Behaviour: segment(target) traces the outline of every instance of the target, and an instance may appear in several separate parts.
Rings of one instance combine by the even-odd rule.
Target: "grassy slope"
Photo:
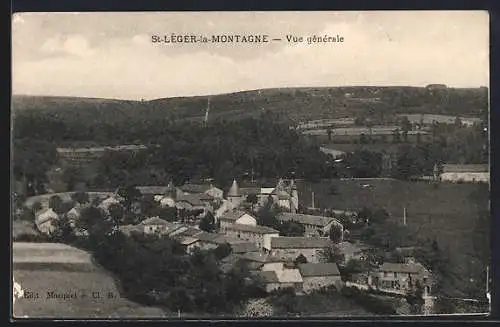
[[[339,118],[353,115],[360,111],[364,111],[368,109],[383,110],[412,113],[439,112],[443,111],[452,114],[456,106],[451,105],[444,109],[438,105],[428,105],[413,107],[402,107],[394,102],[401,92],[406,92],[417,98],[428,93],[424,88],[408,87],[326,87],[322,88],[288,88],[255,90],[210,96],[211,103],[210,120],[219,117],[229,120],[258,115],[262,108],[285,115],[294,120],[303,119]],[[28,112],[49,113],[56,114],[62,118],[75,121],[82,120],[114,122],[130,119],[201,119],[204,115],[207,104],[207,96],[167,98],[141,102],[137,101],[39,96],[13,96],[13,108],[17,114],[24,114]],[[470,107],[471,114],[479,109],[475,104],[481,96],[479,89],[450,89],[448,90],[473,103]],[[373,104],[360,101],[346,101],[344,93],[355,93],[357,98],[366,98],[381,97],[381,103]]]
[[[48,267],[41,269],[39,264],[23,265],[23,269],[14,268],[13,274],[14,278],[22,287],[26,291],[39,292],[40,299],[23,298],[16,300],[13,312],[15,317],[27,316],[31,318],[104,318],[145,317],[164,317],[165,313],[160,309],[141,306],[121,297],[114,279],[105,271],[89,262],[91,268],[84,271],[75,265],[68,264],[63,268],[59,264],[57,269]],[[80,296],[76,299],[46,299],[47,291],[55,291],[56,293],[75,292]],[[34,262],[41,252],[45,253],[50,252],[50,244],[40,244],[40,249],[34,247],[31,254]],[[71,248],[73,250],[54,248],[53,254],[57,257],[71,256],[71,252],[79,253],[82,251]],[[17,256],[22,257],[29,260],[30,253],[25,252],[30,249],[17,249],[14,254],[14,262]],[[101,299],[93,299],[91,294],[96,291],[100,292]],[[105,296],[109,293],[115,294],[115,298],[111,299]]]
[[[484,267],[478,267],[475,263],[472,248],[472,241],[474,224],[477,217],[477,205],[468,199],[470,193],[479,188],[488,188],[488,185],[476,184],[441,184],[436,188],[425,182],[407,182],[392,180],[383,180],[361,181],[352,180],[342,181],[337,180],[323,182],[311,185],[299,185],[300,201],[309,207],[311,203],[311,188],[315,192],[316,206],[332,207],[338,209],[360,209],[364,206],[371,208],[385,208],[394,222],[402,222],[403,207],[407,207],[407,225],[421,237],[435,238],[449,255],[453,266],[452,268],[458,275],[457,280],[451,281],[450,286],[452,291],[467,282],[466,276],[483,272]],[[338,191],[338,195],[329,195],[329,185],[335,185]],[[484,198],[482,206],[488,209],[488,199]],[[360,185],[369,183],[373,188],[362,188]]]

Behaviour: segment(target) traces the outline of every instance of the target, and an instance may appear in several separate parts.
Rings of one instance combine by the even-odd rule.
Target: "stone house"
[[[332,243],[328,238],[297,237],[273,237],[271,240],[271,248],[270,253],[274,256],[289,261],[293,261],[301,254],[306,258],[309,263],[319,263],[321,258],[320,253]]]
[[[490,180],[490,176],[489,165],[486,164],[482,165],[469,164],[467,165],[449,164],[445,164],[440,175],[434,176],[438,179],[442,181],[457,182],[484,182],[488,183]],[[435,169],[436,174],[437,169]]]
[[[371,283],[383,291],[401,294],[405,294],[409,290],[415,287],[418,282],[424,289],[424,294],[431,294],[431,284],[432,286],[431,274],[423,265],[417,262],[415,263],[393,263],[385,262],[379,267],[377,271],[372,274]]]
[[[252,226],[257,226],[257,219],[252,215],[243,211],[237,210],[233,210],[235,211],[228,212],[223,215],[224,216],[219,217],[221,231],[224,231],[226,227],[235,224],[242,224]]]
[[[342,284],[340,273],[338,267],[336,263],[307,263],[305,264],[300,264],[298,268],[301,274],[303,281],[303,289],[305,293],[320,289],[324,287],[333,286],[340,288]]]
[[[279,214],[277,218],[280,222],[284,222],[291,221],[296,222],[305,227],[305,236],[323,236],[328,234],[332,226],[335,225],[339,226],[343,235],[343,226],[338,220],[334,218],[321,216],[302,214],[292,213],[288,213],[284,212]]]
[[[252,242],[256,244],[260,249],[264,249],[268,251],[271,249],[271,239],[279,237],[279,231],[269,227],[263,226],[254,226],[242,224],[234,224],[228,225],[224,228],[224,233],[228,236]]]
[[[264,284],[266,292],[271,292],[279,289],[292,288],[296,293],[301,293],[303,289],[303,282],[302,278],[298,269],[285,269],[278,271],[271,270],[265,271],[253,271],[252,275],[260,280]]]

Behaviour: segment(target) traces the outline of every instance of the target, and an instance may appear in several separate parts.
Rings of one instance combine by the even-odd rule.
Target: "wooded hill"
[[[265,89],[207,96],[165,98],[146,101],[136,101],[71,97],[33,96],[14,95],[12,105],[14,114],[18,117],[42,115],[69,123],[92,124],[96,122],[114,124],[130,120],[164,120],[168,121],[189,120],[202,121],[206,111],[208,97],[210,97],[210,113],[209,120],[238,120],[244,118],[258,116],[262,109],[274,113],[278,119],[286,121],[299,121],[325,118],[350,117],[370,111],[382,115],[391,115],[395,113],[428,113],[467,116],[480,116],[488,107],[488,89],[484,87],[478,88],[450,88],[434,90],[422,87],[367,87],[290,88]]]

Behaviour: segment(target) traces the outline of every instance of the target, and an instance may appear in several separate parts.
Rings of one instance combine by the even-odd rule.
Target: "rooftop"
[[[279,231],[269,227],[263,226],[252,226],[241,224],[233,224],[226,227],[226,230],[232,230],[237,231],[248,232],[258,234],[279,234]]]
[[[336,276],[340,275],[338,267],[336,263],[306,263],[299,265],[299,269],[303,277],[311,277],[332,276]]]
[[[251,253],[259,251],[259,249],[255,243],[251,242],[244,242],[240,243],[237,243],[231,244],[232,252],[235,253]]]
[[[204,206],[204,202],[202,201],[206,201],[212,199],[211,197],[205,194],[181,194],[177,199],[178,202],[185,202],[190,204],[193,206]]]
[[[226,220],[235,221],[237,220],[244,215],[247,214],[251,216],[253,215],[240,210],[235,210],[226,213],[218,219]]]
[[[245,253],[240,255],[240,258],[249,261],[263,263],[279,262],[283,262],[283,260],[274,256],[269,255],[261,252],[248,252],[250,253]]]
[[[179,187],[183,192],[196,194],[200,194],[205,192],[214,187],[212,184],[199,184],[187,183]]]
[[[300,237],[283,237],[275,237],[271,238],[271,249],[289,249],[310,248],[324,248],[330,245],[331,241],[327,238]]]
[[[386,262],[381,266],[379,267],[379,271],[386,272],[391,272],[412,273],[417,273],[421,272],[426,269],[425,268],[422,264],[418,263],[392,263]]]
[[[449,173],[460,172],[489,172],[489,165],[485,164],[469,164],[465,165],[453,164],[444,164],[443,167],[443,172],[446,173],[451,172]]]
[[[159,225],[168,226],[169,224],[168,222],[158,217],[151,217],[144,220],[139,224],[144,225]]]
[[[280,283],[302,283],[303,281],[302,277],[300,273],[299,269],[284,269],[282,270],[276,271],[277,278]]]
[[[275,271],[252,271],[251,274],[256,277],[263,280],[266,283],[278,283],[280,282],[277,275]]]
[[[281,213],[276,217],[281,221],[295,221],[301,224],[305,224],[312,225],[320,227],[324,227],[332,222],[336,222],[340,224],[335,218],[328,217],[322,216],[311,215],[291,213]]]

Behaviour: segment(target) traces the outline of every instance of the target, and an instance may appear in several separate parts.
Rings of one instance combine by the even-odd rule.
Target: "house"
[[[144,220],[139,224],[138,224],[144,233],[149,234],[154,233],[158,233],[172,237],[188,229],[188,227],[178,223],[171,223],[157,217],[151,217]]]
[[[489,165],[485,164],[470,164],[466,165],[450,164],[445,164],[442,168],[442,173],[436,176],[438,180],[444,181],[455,182],[484,182],[488,183],[490,179]],[[435,168],[435,173],[437,170]]]
[[[257,252],[251,252],[247,253],[239,254],[239,258],[246,263],[249,270],[275,271],[286,269],[284,265],[285,261],[279,258],[272,256],[267,253]]]
[[[340,273],[338,267],[336,263],[306,263],[304,264],[300,264],[298,268],[301,274],[303,281],[303,289],[306,293],[323,288],[323,287],[334,286],[340,288],[342,284]]]
[[[187,183],[178,188],[185,194],[204,194],[208,195],[213,198],[222,199],[224,191],[216,187],[212,184],[197,184]]]
[[[237,243],[231,244],[232,253],[239,254],[250,253],[257,252],[260,250],[259,249],[255,243],[251,242],[240,242],[242,243]]]
[[[257,219],[252,215],[243,211],[239,210],[233,210],[233,211],[225,213],[224,215],[218,218],[218,221],[220,221],[220,227],[223,232],[227,226],[234,224],[242,224],[252,226],[257,226]]]
[[[332,242],[327,238],[297,237],[273,237],[271,240],[271,255],[278,257],[285,260],[293,261],[301,254],[306,258],[309,263],[316,263],[320,262],[320,252],[329,246]]]
[[[279,271],[255,271],[251,272],[254,277],[261,281],[264,285],[266,292],[271,292],[275,290],[288,288],[292,288],[297,292],[302,292],[302,287],[303,283],[302,278],[298,269],[286,269]]]
[[[305,229],[305,234],[309,236],[321,236],[328,235],[332,226],[337,225],[343,233],[343,225],[335,218],[313,215],[312,215],[282,212],[276,218],[281,222],[288,222],[292,221],[301,224]]]
[[[271,239],[274,237],[279,237],[279,231],[269,227],[263,226],[254,226],[242,224],[233,224],[231,225],[227,225],[224,229],[224,233],[229,236],[248,241],[255,243],[259,248],[263,249],[270,250],[271,246]]]
[[[209,210],[210,206],[209,204],[212,199],[209,195],[203,194],[183,194],[177,198],[175,203],[175,207],[180,210],[193,211],[201,211],[200,215],[205,215]]]
[[[431,290],[431,274],[423,265],[417,262],[415,263],[394,263],[384,262],[374,274],[375,278],[372,278],[372,281],[380,290],[393,293],[406,294],[406,292],[416,286],[417,281],[424,289],[424,294],[430,294]]]
[[[54,231],[55,225],[54,227],[54,222],[58,220],[59,219],[59,215],[58,214],[54,212],[52,208],[48,208],[40,211],[35,215],[35,224],[40,232],[45,234],[49,234]]]
[[[120,196],[116,195],[113,195],[103,200],[98,206],[98,208],[106,212],[108,212],[110,206],[113,205],[118,205],[121,203],[122,199]]]
[[[227,199],[231,204],[233,208],[237,208],[244,203],[244,202],[250,194],[255,194],[257,197],[257,206],[260,207],[264,206],[270,199],[279,207],[283,210],[292,212],[296,212],[298,209],[298,193],[297,188],[293,180],[287,181],[280,179],[275,187],[264,187],[258,188],[254,187],[248,188],[240,188],[236,180],[234,180],[227,194]]]
[[[187,236],[181,236],[183,237],[179,237],[178,240],[182,247],[184,248],[185,252],[189,254],[192,253],[195,248],[198,247],[197,245],[199,241],[199,238],[195,237]]]

